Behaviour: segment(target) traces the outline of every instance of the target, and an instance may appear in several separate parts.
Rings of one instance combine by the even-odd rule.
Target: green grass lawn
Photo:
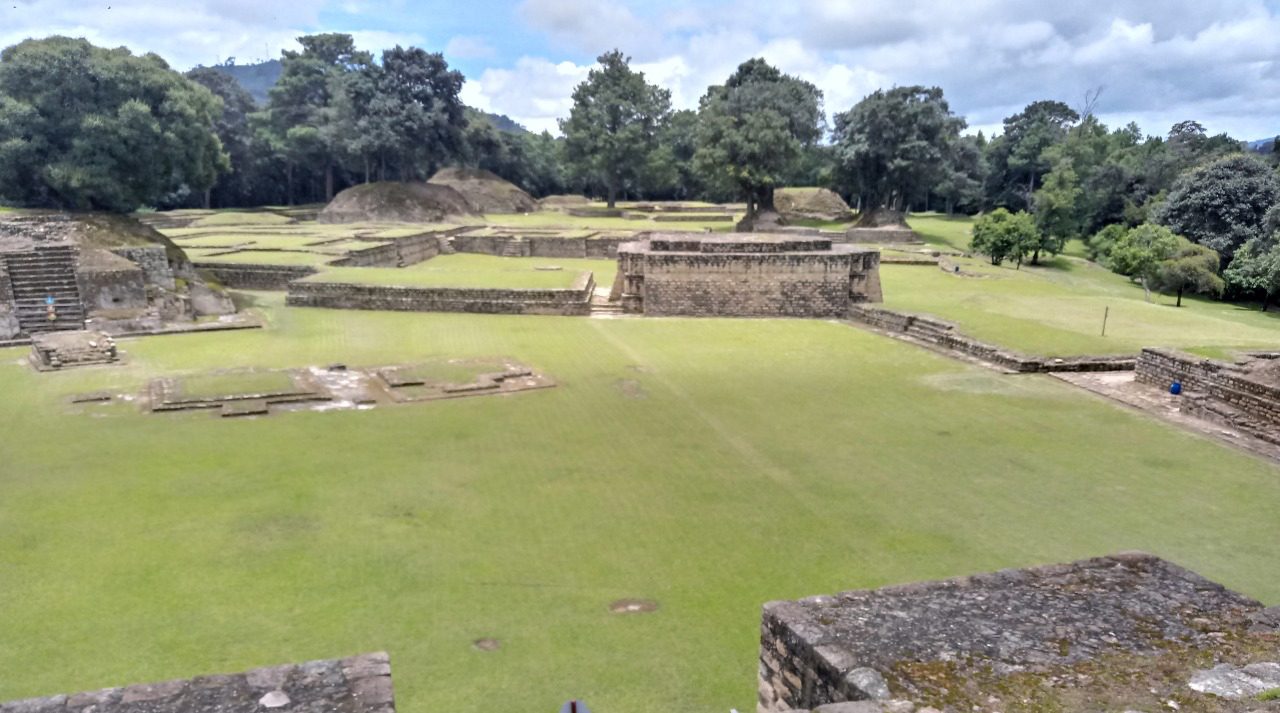
[[[199,219],[193,223],[193,227],[212,227],[250,225],[262,226],[269,225],[282,225],[292,222],[291,218],[276,213],[264,211],[258,212],[241,212],[230,211],[226,212],[218,212]]]
[[[1151,303],[1146,302],[1141,287],[1099,266],[1079,259],[1059,257],[1038,268],[1025,264],[1020,271],[1010,266],[996,268],[981,260],[959,260],[965,271],[983,274],[981,278],[952,276],[932,267],[882,265],[885,307],[935,315],[958,324],[962,331],[983,340],[1027,352],[1046,355],[1135,353],[1145,346],[1175,347],[1220,357],[1235,349],[1280,348],[1280,313],[1263,313],[1254,308],[1200,298],[1184,297],[1182,308],[1174,307],[1175,298],[1153,294]],[[1109,308],[1106,337],[1101,336],[1103,318]]]
[[[1084,557],[1133,548],[1151,550],[1271,604],[1280,603],[1280,469],[1072,389],[1046,377],[1006,377],[834,322],[773,320],[588,319],[285,309],[280,294],[258,294],[269,329],[121,340],[125,365],[40,374],[23,365],[23,349],[0,350],[0,602],[0,700],[183,677],[383,649],[392,655],[399,711],[489,710],[497,700],[528,711],[554,710],[573,696],[604,712],[749,711],[754,706],[760,607],[766,601]],[[200,414],[143,415],[135,405],[72,407],[68,395],[104,389],[140,389],[148,378],[238,367],[285,368],[337,362],[368,366],[496,356],[518,360],[556,378],[555,389],[394,407],[231,420]],[[659,601],[653,615],[609,614],[609,602],[630,596]],[[476,651],[471,642],[485,636],[502,640],[497,652]]]
[[[253,264],[288,266],[322,266],[329,261],[336,259],[334,255],[315,252],[272,250],[246,250],[237,252],[214,255],[206,255],[198,259],[200,263]]]
[[[254,371],[242,370],[234,372],[215,372],[186,375],[178,379],[178,386],[182,396],[193,399],[292,392],[297,390],[288,371]]]
[[[971,231],[973,219],[967,216],[955,216],[951,217],[937,213],[913,213],[908,218],[908,225],[928,244],[967,252],[973,235]]]
[[[569,289],[584,271],[594,271],[597,284],[611,286],[616,270],[616,261],[607,260],[560,258],[510,258],[473,254],[440,255],[430,260],[403,268],[331,267],[305,280],[312,282],[337,282],[387,286],[534,289]],[[564,269],[556,271],[535,269],[555,265]]]

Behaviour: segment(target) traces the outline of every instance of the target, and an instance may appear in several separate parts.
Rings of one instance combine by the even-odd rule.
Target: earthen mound
[[[849,206],[837,193],[825,188],[803,187],[799,188],[782,188],[775,191],[774,199],[777,210],[785,216],[811,217],[834,220],[844,220],[851,219],[853,214]]]
[[[482,213],[524,213],[538,210],[538,202],[517,186],[488,171],[481,169],[450,167],[441,170],[430,179],[429,184],[447,186],[456,190],[465,198],[475,211]]]
[[[339,193],[320,213],[317,220],[322,223],[377,223],[382,222],[427,223],[441,222],[452,216],[476,215],[476,211],[464,196],[451,186],[426,183],[376,182],[352,187]]]

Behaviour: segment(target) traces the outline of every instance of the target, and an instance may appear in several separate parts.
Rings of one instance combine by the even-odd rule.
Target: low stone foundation
[[[32,339],[31,362],[38,369],[44,371],[83,366],[115,363],[120,360],[114,339],[104,332],[86,331],[62,331],[34,335]]]
[[[1276,655],[1278,612],[1180,567],[1150,555],[1130,553],[1078,562],[765,604],[763,611],[759,671],[759,712],[774,713],[849,701],[903,699],[896,710],[910,710],[916,704],[952,711],[1105,711],[1166,709],[1166,700],[1197,695],[1195,710],[1238,710],[1188,685],[1206,661],[1225,660],[1244,665]]]
[[[286,266],[243,264],[213,263],[195,263],[196,268],[206,273],[223,286],[234,289],[272,291],[285,290],[291,282],[317,273],[317,269],[309,266]]]
[[[932,318],[902,313],[883,308],[864,305],[852,305],[847,313],[850,319],[890,333],[900,334],[914,340],[1019,373],[1115,371],[1129,371],[1135,368],[1135,356],[1080,356],[1063,358],[1027,355],[976,340],[957,331],[955,325]]]
[[[395,239],[385,244],[374,244],[370,247],[350,252],[347,256],[331,262],[332,266],[353,267],[404,267],[426,261],[442,253],[442,243],[448,239],[445,235],[436,233],[425,233],[421,235]]]
[[[322,282],[296,282],[289,285],[286,303],[291,306],[343,309],[404,311],[578,316],[590,314],[590,301],[595,285],[593,273],[585,273],[570,289],[524,289],[438,288],[381,286]]]
[[[1135,377],[1137,381],[1168,390],[1174,382],[1181,383],[1183,390],[1182,410],[1190,415],[1207,420],[1224,423],[1273,444],[1280,444],[1280,387],[1256,381],[1235,365],[1165,349],[1144,348],[1137,361]]]
[[[229,713],[233,711],[323,711],[327,713],[395,713],[395,704],[389,657],[383,652],[338,660],[320,661],[263,668],[235,675],[204,676],[186,680],[111,688],[93,692],[26,700],[0,704],[0,713]]]
[[[922,244],[923,242],[915,232],[909,228],[864,228],[852,227],[846,230],[845,236],[847,241],[853,243],[880,244]]]

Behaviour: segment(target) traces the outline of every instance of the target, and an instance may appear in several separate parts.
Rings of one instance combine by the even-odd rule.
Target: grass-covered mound
[[[322,210],[317,219],[320,223],[378,223],[389,222],[412,223],[439,223],[447,216],[462,216],[475,215],[476,211],[465,197],[451,186],[427,183],[375,182],[352,187],[341,192]]]
[[[450,167],[439,171],[429,180],[429,184],[448,186],[459,192],[478,213],[523,213],[538,210],[539,206],[538,202],[522,189],[491,172],[481,169]]]
[[[810,187],[777,188],[774,195],[776,211],[787,217],[813,217],[840,220],[846,220],[852,218],[852,212],[848,204],[836,193],[826,188]]]

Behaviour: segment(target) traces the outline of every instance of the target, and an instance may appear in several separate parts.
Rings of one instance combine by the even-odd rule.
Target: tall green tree
[[[1195,244],[1184,238],[1180,238],[1177,247],[1170,256],[1159,262],[1155,269],[1153,282],[1156,289],[1162,292],[1176,294],[1176,306],[1181,308],[1184,292],[1199,294],[1221,295],[1225,287],[1225,282],[1219,274],[1219,256],[1215,251],[1205,246]]]
[[[343,89],[347,75],[365,70],[373,63],[372,55],[357,49],[350,34],[328,33],[298,37],[302,51],[285,50],[282,54],[282,73],[275,86],[270,90],[268,104],[258,122],[265,143],[283,158],[286,164],[289,202],[293,204],[295,196],[295,177],[299,168],[310,170],[323,177],[323,196],[326,201],[331,200],[335,191],[335,173],[344,158],[344,142],[349,133],[339,118],[336,98]]]
[[[1035,194],[1035,217],[1040,236],[1032,253],[1031,264],[1038,264],[1041,253],[1055,255],[1061,252],[1066,242],[1080,234],[1081,228],[1080,206],[1082,190],[1071,160],[1064,160],[1047,175],[1044,184]]]
[[[570,116],[560,121],[560,127],[565,136],[566,156],[571,166],[580,173],[599,181],[605,186],[609,208],[615,206],[618,193],[626,181],[634,179],[649,160],[651,153],[658,147],[658,135],[670,112],[670,91],[647,83],[642,72],[633,71],[629,64],[630,59],[617,49],[598,57],[598,66],[591,69],[586,80],[575,88]]]
[[[200,198],[203,207],[242,205],[253,198],[254,184],[257,177],[253,130],[250,124],[250,117],[257,109],[252,96],[231,76],[214,68],[200,67],[185,73],[187,78],[207,89],[222,101],[222,109],[212,125],[228,157],[230,170],[220,175],[216,183],[205,190]]]
[[[1261,308],[1264,312],[1280,295],[1280,240],[1269,240],[1256,238],[1246,243],[1236,254],[1235,258],[1225,272],[1226,279],[1232,287],[1246,293],[1253,292],[1261,295]]]
[[[0,198],[19,205],[127,212],[156,201],[169,193],[204,193],[229,166],[214,128],[222,110],[219,100],[205,88],[181,76],[156,55],[135,56],[125,49],[102,49],[80,39],[53,37],[41,40],[28,40],[0,52]]]
[[[711,86],[699,102],[698,147],[694,157],[695,167],[711,191],[733,190],[746,199],[749,216],[774,209],[773,191],[799,160],[805,147],[815,144],[823,134],[822,94],[813,84],[783,73],[757,57],[741,64],[723,85]]]
[[[837,155],[845,172],[857,186],[862,198],[864,222],[871,222],[876,211],[882,209],[898,214],[903,212],[914,194],[930,188],[946,176],[946,170],[956,149],[965,121],[952,113],[941,89],[912,86],[876,91],[848,111],[836,115],[834,137]]]
[[[1006,260],[1015,261],[1018,268],[1039,243],[1040,235],[1033,216],[1025,212],[1012,213],[1003,208],[998,208],[990,213],[980,217],[974,223],[971,248],[974,252],[988,256],[992,265],[1000,266]]]
[[[1147,301],[1150,301],[1150,291],[1157,277],[1161,263],[1175,256],[1185,240],[1162,225],[1144,224],[1130,230],[1112,248],[1109,259],[1109,265],[1113,272],[1126,276],[1142,285]]]
[[[1071,126],[1080,120],[1080,115],[1061,101],[1035,101],[1020,112],[1005,119],[1003,123],[1003,133],[992,141],[989,153],[990,171],[988,193],[993,205],[1022,210],[1033,210],[1034,193],[1052,167],[1052,161],[1045,151],[1065,139]]]
[[[1228,263],[1237,249],[1250,240],[1267,237],[1264,221],[1267,211],[1280,200],[1280,184],[1273,170],[1262,159],[1246,154],[1237,154],[1222,158],[1188,172],[1177,181],[1165,202],[1156,210],[1155,220],[1193,241],[1216,250]]]

